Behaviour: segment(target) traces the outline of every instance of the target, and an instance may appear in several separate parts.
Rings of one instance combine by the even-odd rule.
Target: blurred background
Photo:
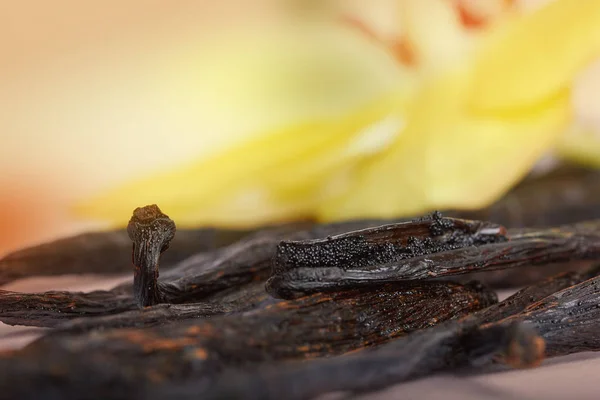
[[[125,226],[134,207],[156,202],[180,226],[248,227],[283,221],[311,219],[326,221],[354,218],[410,216],[441,208],[476,209],[492,204],[532,171],[546,171],[564,160],[600,167],[600,1],[558,0],[269,0],[177,1],[137,0],[93,2],[25,0],[0,4],[0,188],[0,253],[86,230]]]

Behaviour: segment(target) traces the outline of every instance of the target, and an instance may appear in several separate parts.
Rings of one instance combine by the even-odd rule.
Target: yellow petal
[[[235,142],[229,137],[219,151],[188,161],[182,160],[179,167],[165,171],[158,171],[99,194],[76,207],[76,213],[87,218],[106,220],[118,225],[126,222],[131,210],[140,204],[157,203],[182,226],[201,224],[254,224],[307,216],[323,193],[323,182],[350,163],[373,155],[373,150],[358,151],[351,149],[367,128],[392,114],[401,117],[395,124],[397,131],[402,123],[402,109],[414,91],[415,82],[410,73],[395,63],[393,56],[379,45],[352,29],[316,24],[277,31],[277,35],[265,36],[264,32],[233,38],[230,45],[197,54],[190,48],[187,57],[175,57],[172,69],[164,73],[165,100],[170,108],[191,115],[212,116],[213,120],[231,122],[229,134],[238,137]],[[177,142],[177,132],[173,133],[173,143]]]
[[[78,207],[79,212],[87,216],[111,221],[116,224],[125,222],[132,209],[141,204],[157,203],[182,226],[201,224],[242,225],[271,222],[275,219],[308,217],[320,194],[320,186],[333,173],[347,164],[372,154],[368,147],[363,151],[352,151],[353,144],[364,128],[391,115],[399,115],[398,95],[392,94],[367,106],[348,114],[345,119],[333,118],[295,125],[269,133],[257,135],[255,139],[203,160],[193,162],[180,168],[130,183],[102,195]],[[391,129],[399,130],[401,126],[397,125]]]
[[[197,49],[192,45],[177,51],[170,67],[165,67],[160,79],[164,88],[165,101],[188,120],[194,115],[209,126],[223,126],[218,135],[227,137],[229,146],[233,137],[243,141],[252,135],[269,131],[293,124],[341,116],[397,88],[404,90],[409,73],[396,63],[394,57],[386,48],[356,30],[341,24],[316,22],[299,26],[284,26],[240,33],[221,39],[212,45]],[[198,135],[212,135],[211,132],[199,132]]]
[[[569,86],[577,71],[586,65],[596,55],[600,54],[600,0],[575,1],[571,0],[554,0],[545,6],[510,23],[500,24],[484,44],[477,60],[474,75],[473,96],[470,104],[478,110],[511,109],[532,105],[559,92]]]
[[[408,125],[393,148],[383,156],[373,161],[351,178],[355,183],[347,193],[325,204],[320,210],[320,218],[325,220],[361,217],[389,217],[416,214],[438,208],[477,208],[488,204],[499,197],[527,172],[539,157],[554,141],[571,114],[568,93],[564,93],[533,108],[526,109],[521,113],[485,116],[470,113],[461,94],[467,92],[470,83],[468,71],[464,70],[456,73],[451,73],[433,82],[421,93],[414,106],[414,113],[409,114]]]
[[[558,155],[565,159],[593,167],[600,167],[600,133],[591,126],[586,126],[582,124],[573,124],[560,139],[556,147],[556,151]]]

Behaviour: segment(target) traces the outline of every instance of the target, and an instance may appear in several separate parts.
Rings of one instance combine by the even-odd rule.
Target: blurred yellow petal
[[[348,163],[372,156],[373,151],[352,149],[368,128],[393,114],[398,117],[385,134],[375,132],[371,137],[383,136],[383,143],[375,152],[383,151],[403,123],[403,109],[415,90],[415,81],[410,72],[402,69],[386,49],[351,29],[316,23],[301,28],[293,27],[269,36],[262,32],[246,37],[234,36],[229,46],[222,46],[197,54],[190,48],[187,57],[176,58],[171,71],[165,74],[165,95],[171,107],[190,114],[197,108],[202,115],[211,114],[218,120],[231,120],[238,132],[237,141],[189,162],[182,161],[182,166],[128,182],[80,204],[75,210],[82,216],[123,224],[133,208],[145,203],[157,203],[182,225],[209,224],[254,224],[270,222],[274,219],[307,217],[323,193],[320,186]]]
[[[406,86],[411,79],[410,72],[398,65],[393,56],[385,47],[352,28],[337,24],[314,21],[300,26],[279,26],[241,33],[237,32],[218,40],[212,45],[197,49],[194,42],[174,53],[172,65],[159,76],[170,107],[188,115],[197,114],[199,118],[208,119],[209,126],[227,123],[223,134],[245,140],[256,134],[297,123],[344,115],[399,87],[401,96],[410,91]],[[198,132],[199,135],[211,135],[211,132]]]
[[[557,154],[563,158],[582,164],[600,168],[600,133],[592,127],[581,124],[573,124],[561,138],[557,144],[556,150]]]
[[[308,217],[310,213],[308,206],[314,206],[321,185],[332,173],[352,161],[373,155],[367,146],[353,152],[353,143],[361,136],[361,132],[370,125],[391,115],[396,115],[396,123],[389,126],[384,134],[393,137],[401,127],[401,117],[398,112],[401,108],[397,94],[391,94],[368,106],[349,113],[345,119],[334,118],[294,125],[269,133],[258,134],[254,140],[183,167],[128,184],[100,196],[78,207],[79,212],[87,216],[111,221],[118,224],[126,220],[132,209],[141,204],[157,203],[183,226],[199,224],[212,224],[239,225],[265,223],[277,218],[295,218]],[[377,141],[382,133],[376,131],[371,139]],[[386,148],[390,141],[389,137],[382,147]],[[303,187],[311,189],[300,195]],[[376,153],[383,148],[375,148]]]
[[[317,24],[292,29],[276,37],[236,37],[232,44],[194,55],[193,49],[173,63],[180,73],[165,81],[165,98],[177,108],[193,114],[198,107],[218,120],[231,120],[241,132],[235,143],[175,168],[127,183],[87,201],[78,208],[83,215],[122,224],[135,206],[156,202],[182,226],[208,225],[243,226],[314,217],[329,220],[363,217],[391,217],[416,214],[437,208],[480,208],[497,199],[527,173],[540,156],[551,147],[572,116],[569,85],[576,71],[588,60],[600,44],[593,14],[600,0],[594,0],[584,7],[573,7],[563,0],[538,11],[503,24],[489,37],[479,38],[465,28],[451,3],[440,0],[406,0],[402,3],[403,31],[413,47],[418,61],[409,68],[394,62],[390,50],[356,30]],[[560,26],[565,26],[556,41],[545,40]]]
[[[504,115],[483,116],[470,113],[464,98],[471,82],[468,69],[445,75],[432,83],[422,92],[414,105],[414,112],[408,115],[408,124],[398,141],[390,151],[372,162],[351,178],[356,183],[347,193],[325,204],[320,210],[320,218],[326,220],[360,217],[389,217],[415,214],[438,208],[475,208],[487,205],[501,195],[526,173],[543,152],[552,144],[571,115],[568,93],[564,93],[535,107]]]
[[[557,143],[556,152],[562,157],[575,162],[597,167],[600,167],[600,102],[596,101],[600,91],[600,58],[588,66],[576,77],[572,91],[572,100],[575,116],[575,120]]]
[[[560,91],[568,87],[576,73],[600,53],[600,0],[575,1],[571,0],[555,0],[540,9],[525,15],[510,23],[500,25],[483,46],[475,65],[472,106],[479,110],[510,109],[533,105],[542,99],[554,96]]]

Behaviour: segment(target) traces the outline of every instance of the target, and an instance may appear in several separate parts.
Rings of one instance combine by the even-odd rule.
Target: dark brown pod
[[[546,342],[546,351],[548,356],[556,356],[585,351],[600,351],[600,277],[596,276],[578,284],[568,287],[550,295],[530,305],[521,312],[505,319],[504,321],[526,321],[533,325]]]
[[[0,373],[5,378],[0,385],[2,392],[29,398],[40,391],[56,393],[62,398],[77,398],[92,393],[103,398],[116,398],[134,393],[141,387],[152,387],[164,382],[194,380],[198,382],[213,382],[223,369],[232,366],[247,366],[280,360],[309,359],[334,355],[384,343],[413,331],[433,326],[444,321],[463,317],[496,301],[495,295],[477,284],[465,286],[450,282],[413,282],[398,284],[389,284],[367,290],[360,289],[326,294],[316,294],[290,301],[283,301],[237,316],[227,316],[170,323],[166,326],[139,329],[99,330],[82,334],[64,332],[47,336],[21,350],[0,358]]]
[[[400,226],[404,234],[414,223],[415,228],[423,226],[421,222],[411,223],[354,232],[322,240],[284,242],[279,246],[275,257],[272,276],[267,283],[267,290],[275,296],[288,298],[316,291],[333,290],[371,283],[437,278],[463,274],[471,272],[568,262],[579,259],[600,259],[600,220],[591,221],[568,226],[544,229],[528,229],[510,230],[506,236],[502,227],[482,222],[454,220],[445,218],[441,220],[456,223],[455,227],[448,227],[438,248],[435,241],[423,251],[412,249],[404,235],[393,236],[388,231]],[[452,239],[455,235],[461,238],[456,245]]]
[[[106,275],[115,275],[129,273],[131,268],[131,242],[126,229],[101,232],[91,232],[61,239],[16,251],[9,254],[0,259],[0,286],[18,279],[41,276],[78,275],[83,274]],[[166,270],[174,266],[179,262],[195,254],[212,250],[235,242],[249,233],[244,231],[232,231],[207,228],[205,229],[179,229],[176,237],[169,246],[169,252],[164,253],[161,259],[161,267]]]
[[[537,283],[524,288],[502,301],[474,314],[472,318],[476,318],[480,323],[484,323],[498,321],[521,312],[531,305],[561,290],[572,286],[582,282],[588,278],[586,274],[580,274],[576,272],[565,272],[545,279]]]
[[[191,312],[179,315],[182,319],[188,316],[217,315],[222,310],[237,312],[248,310],[263,302],[260,295],[254,296],[251,288],[258,282],[264,282],[270,275],[272,258],[279,242],[284,239],[296,239],[301,240],[339,234],[346,231],[367,226],[376,226],[378,220],[368,220],[319,225],[307,230],[295,230],[299,225],[276,227],[256,233],[229,246],[192,256],[157,277],[155,287],[160,288],[161,301],[168,304],[179,304],[202,303],[197,305],[197,315],[192,311],[195,306],[182,307]],[[36,293],[18,293],[0,290],[0,321],[8,324],[40,326],[50,327],[75,318],[108,316],[137,308],[131,283],[126,283],[108,291],[97,291],[90,294],[85,293],[61,292],[57,302],[56,292]],[[219,297],[228,295],[227,304],[217,307],[211,306]],[[175,308],[164,307],[164,311],[176,320],[178,316],[171,313]],[[127,325],[125,319],[110,319],[116,325]],[[150,320],[154,320],[153,312],[144,313]],[[127,258],[131,267],[131,242]],[[93,324],[87,322],[81,325],[91,327]],[[162,254],[168,255],[171,248]],[[118,305],[114,300],[118,297]],[[162,265],[163,255],[160,259]]]
[[[494,359],[503,361],[509,365],[520,368],[538,365],[544,357],[544,342],[531,327],[520,323],[499,324],[482,328],[470,322],[453,322],[390,342],[372,351],[363,351],[353,354],[327,359],[320,359],[302,363],[280,363],[276,365],[267,365],[251,370],[229,370],[220,376],[216,384],[208,387],[193,381],[178,385],[167,384],[148,394],[152,398],[157,399],[172,396],[182,399],[256,399],[273,400],[283,398],[295,400],[307,400],[332,392],[343,392],[348,395],[378,390],[390,385],[421,377],[445,370],[449,371],[474,365],[479,366],[490,362]]]

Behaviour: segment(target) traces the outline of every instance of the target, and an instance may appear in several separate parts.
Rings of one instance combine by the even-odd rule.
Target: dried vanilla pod
[[[566,227],[540,230],[519,230],[506,242],[502,227],[490,223],[445,219],[436,214],[432,218],[415,222],[367,229],[376,240],[374,244],[361,244],[359,255],[368,261],[354,270],[335,267],[313,268],[282,266],[276,262],[274,272],[267,285],[269,292],[293,298],[306,292],[360,287],[368,284],[389,281],[442,277],[471,271],[518,267],[549,263],[576,258],[598,257],[598,221],[593,221]],[[249,284],[267,279],[271,269],[272,257],[281,238],[305,239],[327,234],[333,237],[315,241],[321,243],[336,239],[337,234],[356,223],[324,225],[310,231],[269,233],[245,239],[236,244],[188,259],[161,276],[160,283],[164,303],[176,304],[204,302],[221,292],[245,287]],[[37,326],[53,326],[64,320],[78,317],[111,315],[123,311],[123,307],[115,308],[112,297],[118,294],[121,304],[127,300],[121,297],[131,290],[129,284],[124,284],[111,291],[95,293],[90,302],[102,304],[96,308],[80,307],[81,301],[86,299],[86,293],[75,293],[70,300],[68,291],[62,294],[60,303],[54,304],[53,295],[3,292],[0,298],[0,320],[13,324],[25,323]],[[298,247],[301,251],[308,244],[306,255],[311,255],[311,242],[284,242],[281,247]],[[400,237],[410,233],[413,247],[408,250],[396,244],[406,239],[395,239],[394,234]],[[431,225],[442,242],[438,247],[426,239]],[[397,263],[377,264],[391,257],[409,257]],[[458,243],[473,244],[499,240],[498,243],[481,244],[454,249]],[[335,249],[320,252],[326,258],[336,257]],[[355,239],[356,230],[340,237]],[[371,252],[382,249],[384,253],[371,258]],[[40,300],[53,306],[49,307],[35,304]],[[422,255],[433,248],[440,252]],[[130,309],[136,306],[132,295]],[[22,303],[13,301],[17,298],[27,300]],[[318,264],[322,259],[317,258],[312,261]],[[15,318],[24,313],[26,318]],[[207,310],[202,304],[199,310]]]
[[[65,332],[84,332],[96,329],[136,327],[147,327],[166,324],[175,321],[200,318],[237,313],[265,307],[280,301],[270,296],[265,290],[263,281],[259,281],[220,292],[201,302],[177,304],[161,304],[141,309],[134,308],[130,310],[102,316],[85,316],[77,318],[58,324],[50,334],[61,334]]]
[[[10,325],[21,325],[47,327],[53,327],[64,321],[85,316],[100,316],[116,314],[136,308],[130,293],[121,293],[114,291],[96,291],[84,293],[79,292],[51,291],[43,293],[19,293],[0,290],[0,321]]]
[[[526,309],[530,305],[547,297],[561,290],[572,286],[582,282],[587,279],[586,275],[575,272],[565,272],[545,279],[536,284],[524,288],[502,301],[474,314],[473,317],[477,319],[480,323],[484,323],[498,321],[519,313]]]
[[[251,235],[231,245],[208,252],[195,255],[183,261],[160,276],[160,286],[164,303],[179,304],[205,302],[210,303],[212,297],[217,297],[223,292],[240,290],[239,298],[243,298],[245,291],[252,287],[253,283],[265,281],[270,275],[272,257],[279,242],[286,238],[307,239],[339,234],[350,229],[368,227],[378,224],[379,220],[364,220],[320,225],[310,229],[297,231],[293,229],[297,224],[271,228]],[[56,292],[52,291],[44,293],[19,293],[0,290],[0,321],[8,324],[50,327],[75,318],[106,316],[137,308],[130,283],[124,283],[109,291],[96,291],[92,294],[72,292],[60,292],[60,301],[56,301]],[[253,301],[247,304],[236,299],[236,295],[227,306],[210,309],[208,304],[198,304],[198,315],[217,315],[221,309],[233,312],[245,311],[254,307]],[[117,319],[111,319],[117,326],[125,323]],[[131,239],[128,258],[131,265]],[[114,297],[119,299],[117,306]],[[87,303],[95,304],[90,308]],[[263,301],[257,298],[257,304]],[[170,249],[162,254],[169,254]],[[86,326],[94,325],[86,322]],[[154,316],[147,316],[152,320]],[[249,297],[254,298],[251,292]]]
[[[131,264],[131,241],[126,229],[101,232],[90,232],[60,239],[15,251],[0,258],[0,286],[19,279],[37,276],[52,276],[85,274],[104,275],[116,275],[130,272]],[[263,227],[255,230],[239,230],[208,228],[188,229],[177,229],[177,236],[170,242],[169,251],[161,255],[161,270],[169,270],[190,257],[204,253],[210,253],[217,249],[231,245],[243,239],[270,238],[276,241],[289,237],[295,237],[301,232],[311,231],[308,237],[324,237],[328,235],[380,225],[398,220],[384,220],[368,219],[333,223],[320,225],[305,221]]]
[[[600,220],[586,222],[554,228],[509,230],[507,235],[501,226],[472,221],[460,222],[478,228],[472,231],[460,227],[454,219],[442,218],[434,213],[433,220],[437,219],[448,225],[442,239],[441,250],[432,245],[422,250],[420,245],[414,251],[405,237],[387,237],[382,244],[370,238],[371,234],[378,239],[378,229],[390,229],[385,227],[353,232],[324,239],[305,241],[286,241],[281,243],[275,256],[272,275],[267,282],[267,289],[275,296],[288,298],[316,291],[337,289],[370,283],[375,283],[444,277],[472,272],[537,265],[543,265],[582,259],[600,259]],[[374,263],[369,253],[374,246],[378,253]],[[465,240],[464,244],[459,240],[457,245],[451,241],[458,230],[457,236]],[[421,239],[417,237],[419,242],[430,238]],[[450,241],[445,237],[449,233]]]
[[[372,350],[325,360],[316,360],[305,363],[292,363],[261,367],[255,371],[228,370],[220,377],[217,384],[208,388],[191,382],[175,388],[166,387],[156,393],[159,399],[161,395],[176,395],[179,399],[194,398],[200,394],[204,398],[238,398],[275,399],[283,396],[293,399],[309,399],[321,394],[334,391],[361,392],[377,389],[448,368],[454,368],[471,364],[483,364],[493,359],[517,367],[536,366],[545,355],[554,356],[579,351],[600,351],[600,341],[585,341],[583,347],[573,335],[575,330],[562,327],[541,316],[545,313],[556,312],[556,308],[573,306],[584,310],[589,307],[582,303],[573,303],[572,298],[583,295],[595,298],[591,302],[600,302],[600,285],[595,290],[593,282],[600,282],[600,267],[596,267],[583,274],[566,272],[521,290],[503,301],[466,317],[463,321],[445,323],[424,331],[418,331]],[[462,360],[451,353],[447,343],[429,343],[427,338],[440,338],[456,340],[455,346],[471,346],[471,350],[467,352],[469,361]],[[596,324],[589,330],[599,332],[600,324],[594,315],[587,315],[579,323]],[[479,332],[478,336],[467,336],[473,329]],[[562,330],[555,338],[547,333]],[[555,298],[562,298],[565,291],[569,297],[557,302]],[[563,311],[564,316],[582,311]],[[440,351],[434,356],[427,356],[428,351]],[[587,279],[593,279],[586,285],[579,285]],[[428,345],[423,350],[420,346],[421,342]],[[490,334],[490,337],[482,336],[482,332]],[[452,335],[463,336],[461,340]],[[293,382],[303,382],[299,386]],[[526,325],[519,325],[524,320]]]
[[[458,322],[454,321],[400,338],[373,349],[336,357],[299,362],[279,363],[245,370],[231,369],[224,372],[214,384],[193,380],[178,384],[173,382],[159,386],[146,394],[151,399],[175,397],[179,399],[256,399],[273,400],[283,398],[295,400],[307,400],[332,392],[362,393],[381,389],[387,386],[446,370],[484,364],[494,359],[499,359],[514,367],[521,368],[538,365],[544,357],[544,342],[529,325],[518,323],[498,324],[482,328],[470,321]]]
[[[261,366],[252,370],[229,369],[220,376],[216,384],[208,386],[191,381],[180,385],[168,384],[154,392],[155,398],[175,395],[181,399],[201,397],[208,399],[228,398],[233,399],[276,399],[282,397],[300,400],[335,391],[356,393],[380,389],[387,386],[443,370],[472,364],[480,365],[493,360],[502,362],[514,367],[528,367],[538,365],[545,356],[551,357],[583,351],[600,351],[600,285],[599,268],[593,268],[588,274],[595,277],[579,282],[587,276],[570,273],[562,274],[533,287],[524,289],[504,301],[476,313],[462,321],[450,322],[394,340],[373,350],[364,350],[354,354],[299,363],[281,363]],[[501,319],[504,313],[523,309],[508,318]],[[547,296],[548,291],[567,286]]]
[[[566,271],[584,273],[594,264],[594,260],[569,260],[555,263],[536,265],[523,265],[517,268],[490,270],[454,276],[451,279],[458,282],[467,282],[477,280],[494,289],[509,289],[520,288],[535,284],[543,280],[562,273]],[[439,279],[449,279],[447,276]]]
[[[546,342],[546,352],[548,356],[556,356],[585,351],[600,351],[600,275],[554,293],[530,305],[521,312],[511,316],[501,321],[525,321],[533,325]]]
[[[162,289],[166,298],[166,303],[175,304],[204,302],[210,304],[211,297],[232,289],[238,291],[241,299],[248,289],[250,283],[267,280],[270,268],[270,261],[277,241],[272,239],[252,239],[184,261],[178,267],[161,275]],[[109,291],[97,291],[89,293],[61,292],[59,299],[54,291],[36,294],[0,291],[0,321],[8,324],[40,326],[55,326],[65,321],[75,318],[105,316],[137,308],[130,283],[120,285]],[[232,312],[246,310],[253,304],[234,299],[228,308]],[[207,310],[208,304],[199,304],[199,310]],[[208,315],[217,314],[222,307],[218,307]],[[181,277],[177,271],[182,271]],[[89,303],[95,306],[90,308]]]
[[[0,259],[0,286],[18,279],[41,276],[77,275],[81,274],[112,275],[129,273],[131,268],[131,241],[125,229],[102,232],[93,232],[81,234],[30,247],[10,253]],[[208,228],[204,229],[179,229],[176,237],[170,244],[169,252],[162,255],[161,262],[163,269],[168,269],[185,259],[195,254],[212,250],[232,243],[247,235],[246,231],[220,230]]]
[[[0,293],[0,317],[18,323],[50,325],[74,318],[23,349],[0,356],[1,392],[17,398],[33,398],[41,392],[60,398],[217,398],[255,395],[259,398],[306,398],[339,390],[357,393],[452,368],[478,365],[495,360],[519,367],[539,364],[547,347],[550,356],[585,350],[600,350],[600,342],[589,336],[600,329],[595,305],[600,303],[599,267],[583,273],[563,273],[520,291],[499,304],[494,293],[477,283],[463,284],[436,279],[467,271],[517,267],[599,256],[598,221],[551,229],[525,229],[506,231],[502,226],[486,222],[443,218],[439,213],[413,222],[365,227],[366,221],[321,225],[303,231],[280,229],[258,232],[230,246],[194,256],[158,276],[159,259],[174,235],[175,225],[157,206],[135,209],[128,231],[133,241],[134,287],[122,284],[113,290],[88,293],[50,292],[42,294]],[[285,263],[274,264],[274,279],[290,265],[296,280],[284,281],[285,285],[312,285],[306,290],[281,286],[277,292],[293,299],[274,299],[264,290],[274,253],[284,248]],[[347,271],[368,275],[394,272],[394,283],[379,279],[347,279]]]
[[[279,360],[304,359],[334,355],[387,342],[410,332],[432,326],[447,320],[464,317],[497,301],[495,295],[477,284],[466,286],[450,282],[411,282],[398,284],[387,284],[377,288],[357,289],[332,293],[321,293],[289,301],[283,301],[239,315],[190,320],[144,329],[105,329],[86,333],[60,332],[43,337],[25,348],[0,358],[0,374],[6,378],[0,388],[5,393],[18,393],[26,398],[29,390],[50,390],[62,396],[79,397],[77,382],[87,382],[80,390],[90,391],[96,388],[108,398],[118,397],[121,392],[162,382],[193,379],[199,382],[214,380],[224,368],[269,363]],[[112,384],[105,387],[108,374]]]
[[[267,289],[270,293],[279,297],[290,298],[312,292],[350,287],[365,283],[412,279],[424,279],[436,276],[413,269],[398,273],[396,265],[425,256],[429,258],[436,254],[445,254],[457,249],[505,241],[505,228],[492,223],[446,218],[437,212],[430,216],[410,222],[387,225],[347,233],[322,239],[303,241],[283,241],[278,247],[273,263],[273,272],[267,283]]]
[[[365,350],[356,354],[300,363],[269,365],[253,370],[228,370],[220,377],[218,383],[209,387],[191,382],[176,387],[166,386],[156,392],[157,396],[173,394],[182,399],[193,398],[200,395],[204,398],[237,398],[276,399],[285,393],[286,399],[309,399],[321,394],[334,391],[360,392],[380,389],[386,386],[452,367],[484,363],[492,358],[517,367],[538,365],[544,355],[551,357],[583,351],[600,351],[600,277],[596,276],[574,285],[569,284],[586,277],[565,273],[532,288],[524,289],[505,301],[473,315],[464,320],[447,323],[397,339],[372,351]],[[511,306],[515,310],[524,306],[523,311],[497,322],[480,325],[482,320],[495,321]],[[507,335],[507,329],[522,329],[519,334]],[[532,296],[544,298],[525,307]],[[545,297],[547,292],[562,286],[569,286]],[[477,336],[467,336],[468,329],[475,329]],[[597,268],[590,271],[590,275],[598,275]],[[460,346],[468,346],[468,350],[457,350]]]
[[[136,302],[140,308],[168,302],[163,294],[162,285],[158,283],[159,271],[159,260],[162,253],[168,249],[170,242],[174,237],[176,229],[175,224],[169,217],[162,213],[156,205],[152,205],[135,209],[127,227],[128,234],[133,243],[132,255],[134,270],[134,278],[133,289]]]

